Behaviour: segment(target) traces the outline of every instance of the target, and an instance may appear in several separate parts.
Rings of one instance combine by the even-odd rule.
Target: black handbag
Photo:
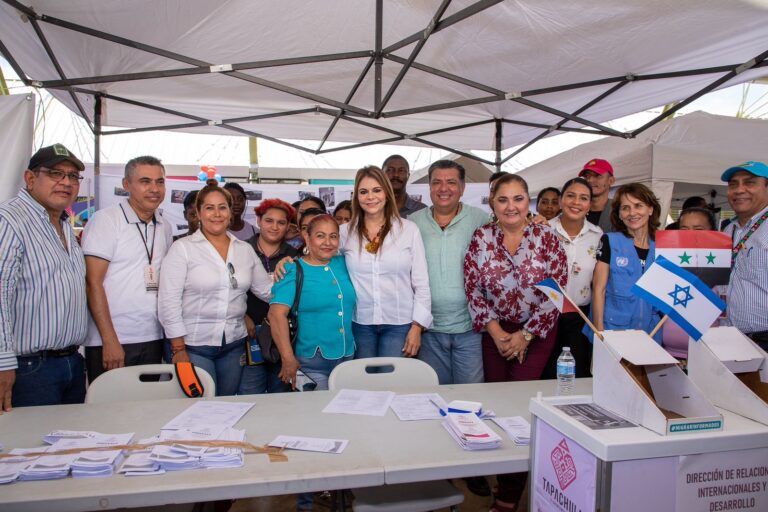
[[[274,341],[269,322],[268,317],[265,317],[260,327],[257,338],[261,350],[262,356],[265,362],[275,364],[281,361],[279,351]],[[303,269],[300,260],[296,259],[296,290],[294,299],[288,315],[289,336],[292,349],[294,348],[298,329],[298,310],[303,284]]]

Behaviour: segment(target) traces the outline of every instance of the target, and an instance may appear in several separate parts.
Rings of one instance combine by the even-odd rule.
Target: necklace
[[[366,227],[365,232],[365,237],[368,241],[365,245],[366,251],[374,255],[378,250],[381,244],[380,238],[384,227],[383,224],[379,229],[374,237],[370,236]]]
[[[452,213],[450,217],[446,222],[442,223],[438,219],[433,206],[431,209],[433,218],[440,228],[441,230],[445,230],[455,217],[461,212],[463,204],[459,203],[458,207],[455,212]]]
[[[731,267],[734,268],[736,258],[742,249],[745,247],[746,243],[752,235],[765,221],[768,217],[768,211],[765,211],[755,222],[751,227],[743,236],[739,241],[732,249],[733,257],[732,255]],[[736,232],[735,227],[732,233],[732,242]]]

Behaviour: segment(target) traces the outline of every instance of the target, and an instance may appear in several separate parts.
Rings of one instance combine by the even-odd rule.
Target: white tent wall
[[[30,95],[0,96],[0,153],[3,157],[3,168],[0,174],[0,202],[13,197],[23,185],[23,172],[26,168],[32,154],[34,134],[34,116],[35,106]]]
[[[764,76],[768,50],[768,3],[762,0],[574,0],[567,2],[464,0],[443,3],[408,0],[269,1],[133,0],[127,9],[125,2],[94,0],[0,0],[0,30],[5,55],[26,81],[46,88],[76,112],[93,121],[96,95],[102,100],[104,127],[151,128],[167,125],[192,132],[256,134],[278,139],[298,139],[370,144],[381,140],[413,145],[433,145],[453,152],[508,149],[543,134],[558,133],[559,128],[617,133],[599,123],[683,99],[706,88],[719,88]],[[63,73],[58,72],[34,28],[39,27]]]
[[[560,187],[569,179],[576,176],[586,162],[594,158],[602,158],[610,161],[615,171],[616,186],[632,182],[644,182],[654,189],[662,202],[662,220],[671,206],[679,206],[688,196],[701,195],[710,201],[712,190],[716,193],[714,200],[716,206],[727,208],[726,188],[719,178],[726,168],[748,160],[768,161],[768,120],[745,119],[696,112],[660,123],[634,139],[605,138],[582,145],[531,166],[518,174],[528,182],[532,196],[536,196],[541,189],[548,186]]]

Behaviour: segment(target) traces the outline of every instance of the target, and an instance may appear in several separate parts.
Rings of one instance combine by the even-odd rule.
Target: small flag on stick
[[[654,262],[631,288],[634,293],[660,310],[670,317],[695,340],[699,340],[725,308],[725,303],[704,283],[694,275],[670,261],[663,256],[657,256]]]
[[[551,278],[547,278],[536,284],[534,286],[547,296],[548,299],[553,302],[557,309],[562,313],[567,313],[576,312],[583,318],[585,322],[597,335],[602,340],[602,335],[581,309],[574,304],[562,289],[558,282]]]
[[[566,295],[562,290],[558,282],[551,278],[547,278],[536,284],[534,286],[544,293],[550,301],[552,301],[557,308],[561,313],[576,312],[578,309]]]

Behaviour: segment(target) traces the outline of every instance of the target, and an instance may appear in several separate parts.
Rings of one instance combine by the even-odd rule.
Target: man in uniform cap
[[[750,161],[726,170],[720,178],[729,185],[727,195],[729,203],[736,214],[735,222],[731,222],[723,231],[731,236],[733,243],[733,264],[727,294],[727,307],[728,321],[760,345],[764,350],[768,350],[768,258],[768,166],[762,162]]]
[[[84,257],[64,211],[71,206],[77,197],[84,164],[60,143],[39,149],[32,157],[24,174],[25,187],[15,197],[0,204],[0,413],[11,410],[11,405],[22,406],[83,403],[85,395],[85,371],[83,359],[78,350],[87,333],[87,316]]]
[[[587,220],[593,224],[599,226],[605,233],[615,231],[611,222],[610,217],[612,202],[609,196],[610,187],[615,183],[614,171],[611,165],[608,161],[601,159],[593,159],[585,164],[579,175],[587,181],[592,188],[592,197],[590,211],[587,216]]]

